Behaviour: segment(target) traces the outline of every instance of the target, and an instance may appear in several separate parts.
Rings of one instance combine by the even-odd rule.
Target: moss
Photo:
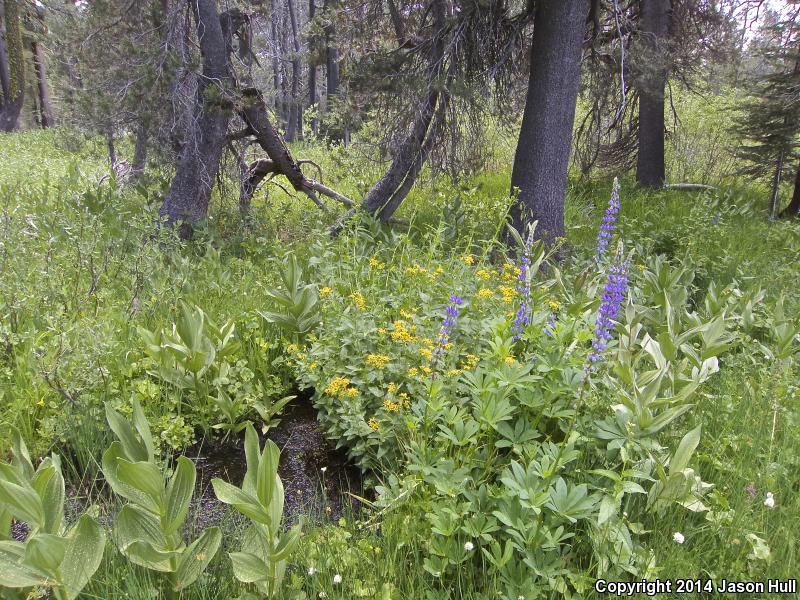
[[[23,93],[25,80],[23,52],[23,44],[17,0],[4,0],[6,33],[7,54],[8,56],[10,80],[9,85],[9,101],[16,101]]]

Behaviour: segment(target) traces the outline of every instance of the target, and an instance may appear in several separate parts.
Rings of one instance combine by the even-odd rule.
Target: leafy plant
[[[173,474],[168,478],[156,462],[150,429],[140,405],[134,399],[132,424],[110,406],[106,406],[107,421],[117,439],[104,454],[102,461],[105,478],[115,493],[129,501],[117,515],[114,533],[116,543],[122,553],[133,563],[165,575],[168,593],[174,596],[197,580],[216,554],[222,539],[221,531],[216,527],[205,529],[197,539],[187,545],[182,538],[183,527],[195,487],[196,471],[193,461],[183,456],[178,457]]]
[[[218,478],[212,480],[212,485],[219,500],[234,507],[237,511],[249,518],[251,522],[244,535],[241,551],[230,553],[234,574],[239,581],[246,584],[252,584],[262,597],[276,598],[285,574],[288,557],[298,543],[300,535],[300,524],[284,532],[282,525],[284,500],[284,489],[277,472],[281,452],[272,441],[268,439],[261,451],[255,429],[248,425],[245,431],[245,450],[247,469],[241,489]]]
[[[14,429],[11,463],[0,462],[0,588],[12,588],[11,598],[26,598],[38,588],[48,588],[56,600],[71,600],[77,597],[95,573],[102,559],[106,540],[105,533],[92,515],[93,509],[85,513],[68,529],[64,523],[64,506],[65,492],[60,460],[56,454],[47,457],[34,469],[26,446],[18,432]],[[25,523],[30,531],[24,541],[16,541],[10,538],[12,519]]]
[[[283,262],[281,277],[283,284],[283,288],[271,288],[266,291],[266,296],[277,304],[275,310],[263,310],[259,312],[266,321],[275,324],[291,337],[302,336],[310,331],[321,320],[318,306],[319,296],[316,286],[312,284],[304,284],[303,279],[303,271],[294,253],[289,253]]]

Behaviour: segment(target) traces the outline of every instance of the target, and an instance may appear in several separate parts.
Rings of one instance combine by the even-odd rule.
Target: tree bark
[[[640,0],[641,35],[643,39],[642,49],[649,64],[639,81],[638,151],[636,177],[638,184],[649,188],[662,188],[665,182],[665,130],[664,126],[665,92],[668,68],[667,43],[671,10],[671,0]]]
[[[148,128],[145,119],[141,118],[137,127],[133,161],[131,171],[132,177],[137,180],[144,172],[147,164],[148,138]]]
[[[794,185],[793,194],[790,204],[781,211],[779,215],[780,218],[796,218],[800,217],[800,166],[798,166]]]
[[[338,48],[336,42],[336,33],[333,21],[334,10],[331,6],[334,0],[324,0],[323,8],[327,22],[325,29],[326,62],[327,82],[327,94],[329,99],[333,97],[337,94],[339,87],[339,61]]]
[[[277,22],[278,16],[274,6],[273,7],[270,23],[273,50],[272,66],[273,68],[273,84],[275,89],[274,108],[275,113],[279,120],[285,120],[284,105],[285,98],[283,97],[282,88],[281,66],[279,57],[280,51],[280,44],[278,36],[278,26]]]
[[[31,47],[34,59],[34,64],[38,88],[39,102],[39,106],[41,118],[41,124],[42,128],[52,128],[54,124],[53,112],[46,75],[46,69],[45,56],[40,43],[33,41]]]
[[[313,61],[313,54],[310,50],[308,53],[309,59],[309,104],[315,112],[318,100],[317,93],[317,68]],[[313,21],[316,13],[316,0],[309,0],[309,22]],[[311,130],[316,136],[318,128],[318,121],[316,117],[311,120]]]
[[[389,221],[412,187],[429,153],[440,123],[443,119],[446,102],[446,94],[440,93],[438,80],[442,72],[444,57],[444,39],[446,24],[446,10],[444,0],[432,0],[432,10],[435,32],[435,37],[431,54],[428,58],[429,70],[429,85],[425,96],[419,106],[409,135],[399,146],[388,170],[366,195],[361,206],[364,210],[385,222]]]
[[[193,118],[185,141],[177,162],[176,173],[159,214],[169,227],[181,222],[179,233],[183,240],[191,236],[193,226],[206,217],[215,179],[218,173],[221,156],[225,146],[232,105],[230,94],[233,82],[229,62],[230,39],[244,21],[244,15],[237,9],[232,9],[218,16],[216,0],[194,0],[191,4],[195,18],[202,61],[202,77],[198,87]]]
[[[287,9],[289,13],[293,48],[292,61],[292,77],[287,126],[286,131],[286,142],[293,142],[298,135],[298,130],[302,131],[302,111],[299,105],[300,103],[299,92],[301,72],[301,62],[300,53],[301,49],[298,37],[298,29],[295,9],[293,0],[287,0]]]
[[[575,112],[580,82],[582,49],[590,3],[588,0],[542,0],[536,3],[529,83],[521,128],[512,171],[511,186],[512,195],[519,190],[510,208],[511,223],[520,233],[531,221],[538,221],[536,236],[551,244],[556,237],[564,236],[564,202]]]
[[[2,20],[5,24],[5,57],[7,61],[7,85],[0,99],[0,131],[10,132],[17,129],[20,115],[24,101],[25,80],[23,46],[21,24],[16,0],[4,0],[3,6],[4,12]]]

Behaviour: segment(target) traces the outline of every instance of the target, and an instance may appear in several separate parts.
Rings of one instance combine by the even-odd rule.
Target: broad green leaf
[[[229,553],[232,562],[234,574],[237,579],[243,583],[251,583],[268,580],[269,576],[269,568],[265,562],[253,554],[242,552]]]
[[[167,542],[160,525],[158,517],[135,505],[130,504],[123,507],[119,512],[115,523],[114,532],[115,541],[119,547],[123,548],[138,540],[146,541],[155,548],[166,551]]]
[[[133,413],[133,423],[144,445],[147,455],[147,461],[153,462],[155,454],[153,441],[149,425],[141,406],[138,400],[135,397],[132,401]]]
[[[105,533],[98,523],[88,515],[83,515],[70,530],[66,538],[66,553],[60,568],[62,582],[69,600],[76,598],[97,570],[102,560],[106,539]]]
[[[124,459],[117,459],[117,476],[122,483],[137,489],[147,495],[160,510],[164,504],[164,483],[163,476],[159,468],[154,463],[148,462],[130,462]]]
[[[161,509],[159,505],[147,494],[136,488],[123,482],[118,476],[118,468],[120,461],[125,460],[124,451],[119,441],[115,441],[103,454],[102,463],[102,470],[106,480],[116,494],[154,513],[159,514]]]
[[[175,471],[167,486],[165,520],[165,534],[169,535],[178,530],[185,520],[193,494],[196,478],[196,471],[193,462],[188,458],[181,456],[177,461]]]
[[[177,590],[183,589],[194,583],[213,558],[218,550],[222,539],[221,531],[216,527],[205,529],[200,537],[184,550],[179,560],[176,572]]]
[[[220,479],[217,478],[212,480],[212,485],[218,499],[222,502],[233,506],[238,511],[249,518],[259,523],[266,525],[271,526],[271,520],[270,516],[260,504],[257,498]]]
[[[132,562],[143,567],[156,571],[163,572],[175,572],[175,562],[180,553],[176,551],[166,551],[158,550],[147,542],[140,540],[133,542],[121,549],[121,552]]]
[[[258,436],[254,428],[250,425],[245,431],[245,440],[244,445],[247,469],[242,487],[246,492],[254,494],[256,489],[256,477],[260,461],[260,452]]]
[[[669,476],[682,471],[688,466],[691,457],[699,443],[701,435],[701,426],[699,426],[690,431],[683,437],[670,462],[669,469]]]
[[[282,534],[281,538],[270,558],[274,561],[279,561],[287,559],[289,555],[294,549],[299,541],[300,537],[301,529],[299,525],[296,525],[288,531]]]
[[[18,519],[26,523],[33,528],[40,528],[44,526],[45,518],[43,505],[39,496],[31,486],[26,484],[20,485],[11,482],[6,479],[0,479],[0,506],[4,507]]]
[[[64,539],[56,535],[45,533],[37,533],[32,536],[26,541],[25,556],[25,563],[44,573],[55,573],[64,557],[66,548],[66,543]]]
[[[131,461],[147,461],[149,458],[147,449],[145,445],[136,435],[133,429],[128,421],[107,403],[106,406],[106,417],[110,427],[117,437],[121,445],[123,453],[122,456]]]
[[[25,552],[25,545],[15,541],[0,541],[0,587],[13,588],[23,588],[38,585],[44,585],[48,579],[48,575],[31,566],[22,564]]]

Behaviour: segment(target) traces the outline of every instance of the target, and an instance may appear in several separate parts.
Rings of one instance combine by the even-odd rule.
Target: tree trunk
[[[364,210],[385,222],[389,221],[412,187],[430,151],[434,139],[437,135],[439,126],[444,118],[444,110],[446,106],[446,95],[439,91],[439,77],[442,71],[444,59],[444,39],[446,23],[446,11],[443,0],[432,0],[432,10],[435,32],[435,38],[431,53],[428,58],[429,70],[428,74],[429,84],[425,97],[420,104],[409,135],[399,146],[388,170],[366,195],[361,206]]]
[[[773,175],[770,198],[768,219],[771,223],[774,220],[777,208],[780,184],[783,168],[785,156],[784,150],[781,150],[779,154]]]
[[[33,41],[31,47],[34,59],[34,65],[38,87],[39,105],[41,117],[41,124],[42,128],[52,128],[54,124],[53,114],[48,85],[46,77],[46,66],[44,53],[40,43]]]
[[[641,35],[643,39],[642,50],[648,64],[646,72],[639,78],[639,90],[638,155],[636,175],[637,183],[647,188],[662,188],[665,182],[665,130],[664,126],[665,94],[668,55],[666,46],[668,37],[671,8],[671,0],[641,0]]]
[[[21,24],[16,0],[4,0],[3,6],[4,10],[3,19],[5,26],[5,58],[7,62],[7,85],[0,99],[0,131],[10,132],[17,129],[20,115],[24,101],[25,74],[24,69],[24,60]]]
[[[318,101],[317,94],[317,68],[313,61],[313,54],[310,50],[308,53],[309,59],[309,103],[313,110],[317,110],[316,106]],[[313,21],[316,11],[316,0],[309,0],[309,22]],[[311,130],[316,136],[318,127],[318,121],[316,117],[311,120]]]
[[[800,217],[800,165],[798,168],[796,175],[792,198],[789,205],[780,212],[779,217],[782,218],[796,218]]]
[[[147,162],[147,156],[148,128],[143,117],[137,127],[133,161],[131,170],[132,178],[137,179],[144,173]]]
[[[220,16],[217,12],[217,0],[192,0],[192,9],[195,17],[202,61],[202,77],[198,87],[193,119],[177,162],[176,173],[159,214],[166,224],[172,226],[181,221],[180,236],[184,240],[191,236],[193,226],[206,217],[215,179],[218,173],[221,156],[226,143],[227,129],[231,116],[231,104],[230,93],[233,82],[231,75],[228,55],[231,37],[244,21],[244,15],[237,9],[232,9]]]
[[[325,13],[325,17],[328,22],[325,28],[326,63],[327,81],[327,94],[329,99],[333,97],[337,94],[339,87],[339,62],[338,49],[335,38],[336,36],[335,26],[333,22],[333,16],[335,12],[332,7],[333,0],[324,0],[323,9]]]
[[[290,100],[286,133],[286,142],[292,142],[296,139],[298,130],[302,130],[302,112],[299,105],[300,101],[299,96],[300,79],[301,75],[300,45],[298,37],[298,30],[295,9],[293,0],[287,0],[287,8],[289,15],[291,29],[293,49],[292,58],[292,78],[291,85]]]
[[[542,0],[536,3],[529,82],[525,108],[513,166],[511,182],[512,193],[519,192],[510,209],[511,223],[520,233],[528,223],[538,220],[536,235],[550,244],[557,237],[564,236],[564,202],[575,112],[580,82],[582,49],[590,3],[588,0]]]
[[[279,121],[285,120],[284,107],[284,100],[282,92],[280,56],[280,43],[278,37],[278,14],[273,5],[270,23],[270,27],[273,49],[272,59],[273,75],[273,84],[275,89],[274,106],[274,112]]]

